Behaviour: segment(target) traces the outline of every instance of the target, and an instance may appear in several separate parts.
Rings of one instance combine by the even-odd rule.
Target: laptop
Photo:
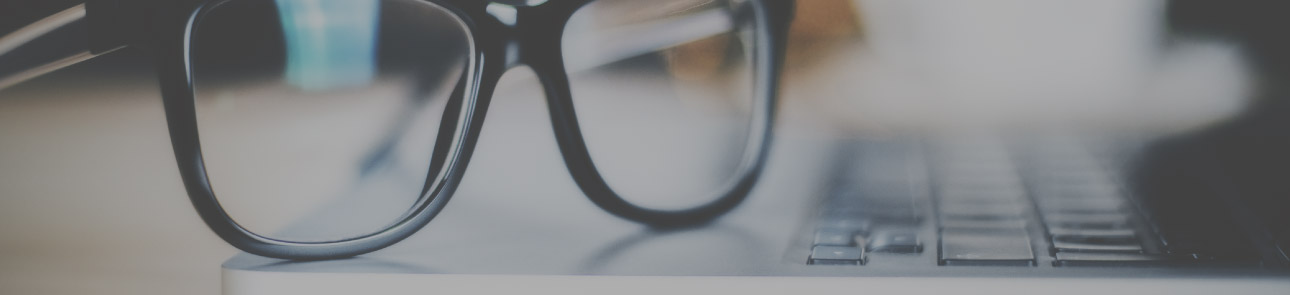
[[[785,87],[783,110],[765,173],[747,202],[706,226],[672,229],[652,228],[617,218],[588,203],[564,171],[544,115],[540,87],[526,71],[510,73],[501,84],[471,167],[452,203],[431,223],[409,239],[386,249],[349,259],[320,261],[284,261],[240,253],[223,264],[225,294],[322,294],[468,292],[681,293],[899,293],[1086,294],[1090,293],[1215,294],[1278,294],[1290,289],[1290,189],[1281,170],[1288,166],[1283,102],[1245,102],[1246,110],[1205,103],[1205,98],[1247,96],[1276,98],[1279,93],[1205,92],[1233,85],[1242,71],[1224,72],[1234,47],[1221,42],[1179,47],[1162,64],[1174,65],[1139,83],[1162,83],[1166,92],[1142,94],[1167,100],[1145,101],[1160,108],[1104,104],[1123,121],[1086,117],[1074,126],[1010,124],[986,126],[939,121],[939,128],[849,128],[857,117],[868,127],[882,111],[837,114],[836,109],[876,109],[869,103],[911,93],[889,88],[922,83],[884,79],[887,92],[845,88],[877,66],[863,54],[831,59],[838,71],[814,76],[798,76]],[[986,103],[981,117],[1042,117],[1087,111],[1025,102],[1045,101],[1039,96]],[[1175,0],[1170,7],[1177,28],[1206,23],[1205,4]],[[1255,48],[1268,48],[1261,29],[1237,28]],[[980,57],[957,51],[943,57],[961,61]],[[1203,119],[1170,121],[1172,112]],[[1045,73],[1019,71],[1018,80]],[[970,68],[948,68],[945,72],[975,73]],[[1098,40],[1103,37],[1073,36],[1078,41]],[[1097,96],[1075,106],[1097,105]],[[883,20],[873,17],[878,33]]]
[[[745,204],[708,225],[663,231],[619,219],[588,203],[565,173],[541,109],[543,101],[531,77],[520,71],[504,80],[476,157],[456,198],[435,221],[410,238],[387,249],[349,259],[322,261],[284,261],[240,253],[223,264],[225,294],[335,294],[365,292],[523,292],[559,290],[586,293],[711,293],[862,292],[1073,293],[1108,292],[1273,294],[1290,290],[1290,268],[1285,227],[1260,218],[1284,218],[1253,213],[1282,201],[1243,181],[1222,164],[1230,154],[1202,152],[1205,138],[1081,130],[973,131],[906,133],[835,132],[802,101],[789,98],[764,177]],[[513,144],[517,140],[527,141],[522,149]]]

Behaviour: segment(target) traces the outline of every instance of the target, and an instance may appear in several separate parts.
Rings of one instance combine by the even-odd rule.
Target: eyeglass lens
[[[300,242],[319,242],[353,238],[382,231],[397,222],[421,197],[430,172],[432,150],[452,90],[470,62],[470,41],[463,23],[450,11],[422,0],[232,0],[210,9],[193,27],[190,55],[194,82],[200,147],[211,186],[220,204],[237,223],[251,231],[270,238]]]

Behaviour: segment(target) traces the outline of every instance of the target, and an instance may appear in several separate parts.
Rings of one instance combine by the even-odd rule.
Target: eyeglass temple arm
[[[91,0],[58,12],[0,36],[0,90],[42,75],[124,47],[142,33],[147,18],[139,15],[150,1],[142,0]]]

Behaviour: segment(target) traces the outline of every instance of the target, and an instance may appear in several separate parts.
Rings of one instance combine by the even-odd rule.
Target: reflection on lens
[[[566,29],[563,42],[565,62],[569,72],[576,114],[595,166],[614,191],[635,204],[656,209],[683,209],[710,202],[713,193],[723,193],[724,186],[735,177],[741,160],[746,153],[757,152],[744,149],[750,132],[756,131],[751,124],[753,97],[751,52],[748,47],[752,42],[748,18],[736,18],[741,1],[681,0],[653,1],[612,0],[594,2],[576,12]]]
[[[196,23],[191,36],[191,56],[201,148],[209,180],[221,206],[242,226],[265,237],[300,242],[332,241],[380,232],[400,219],[422,195],[430,171],[432,151],[449,95],[469,62],[470,41],[460,20],[443,8],[415,0],[234,0],[212,8]]]

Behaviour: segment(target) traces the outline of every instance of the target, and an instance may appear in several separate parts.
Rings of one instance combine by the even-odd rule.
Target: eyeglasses
[[[661,228],[703,224],[729,211],[745,199],[761,171],[769,143],[785,40],[793,6],[792,0],[562,0],[496,1],[466,0],[296,0],[142,1],[91,1],[43,19],[0,38],[0,89],[123,47],[147,48],[155,57],[172,145],[188,195],[201,218],[222,239],[247,253],[283,259],[326,259],[353,256],[385,248],[413,234],[442,210],[465,174],[498,81],[508,70],[525,65],[533,71],[545,95],[558,147],[576,184],[595,205],[619,217]]]

